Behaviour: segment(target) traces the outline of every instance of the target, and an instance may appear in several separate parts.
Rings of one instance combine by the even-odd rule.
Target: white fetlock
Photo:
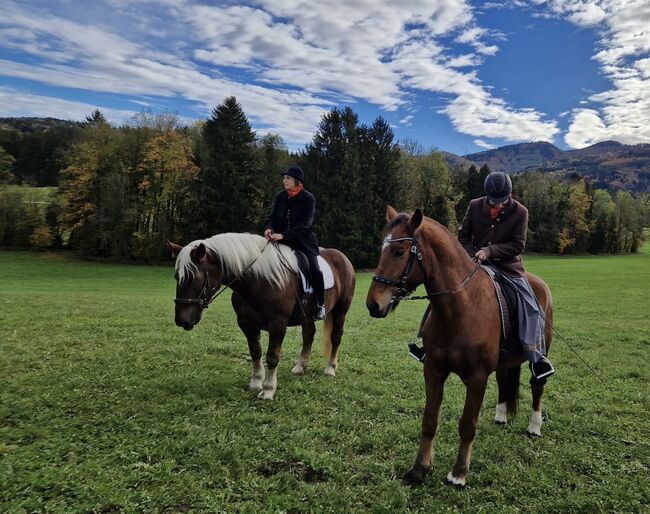
[[[449,472],[447,476],[447,482],[452,485],[459,487],[465,487],[466,481],[465,477],[460,478],[454,477],[452,473],[453,472]]]
[[[260,379],[252,378],[249,384],[249,390],[254,391],[258,391],[262,390],[263,386],[263,382],[262,379]]]
[[[541,436],[541,428],[543,421],[542,415],[541,411],[533,411],[530,417],[529,424],[527,430],[528,434],[535,436]]]
[[[304,374],[305,370],[305,369],[300,361],[291,369],[291,373],[295,375],[300,375]]]
[[[336,374],[335,368],[333,366],[329,365],[324,369],[324,375],[331,376],[335,376]]]
[[[502,402],[504,403],[497,404],[496,407],[496,411],[494,420],[496,423],[503,424],[507,423],[507,406],[506,402]]]

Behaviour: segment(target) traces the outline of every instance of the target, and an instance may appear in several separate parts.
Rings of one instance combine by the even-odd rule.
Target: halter
[[[406,286],[409,274],[410,274],[416,259],[421,267],[422,265],[422,255],[419,249],[419,240],[415,237],[404,237],[392,239],[388,238],[383,240],[383,244],[388,244],[405,241],[410,241],[412,244],[410,250],[409,258],[400,280],[389,279],[376,274],[372,276],[372,281],[379,283],[400,288],[397,291],[402,291],[407,295],[412,292],[415,288],[410,288]]]
[[[397,294],[392,295],[392,300],[415,300],[430,299],[439,295],[456,293],[464,287],[481,266],[481,262],[477,262],[474,268],[461,282],[458,286],[434,292],[426,295],[416,296],[409,295],[415,288],[406,287],[406,283],[416,257],[419,264],[422,268],[422,255],[419,249],[419,240],[415,237],[406,237],[391,239],[387,238],[383,240],[383,244],[389,244],[397,242],[406,241],[412,242],[409,259],[401,278],[399,281],[386,278],[379,275],[373,275],[372,280],[375,282],[398,287]]]

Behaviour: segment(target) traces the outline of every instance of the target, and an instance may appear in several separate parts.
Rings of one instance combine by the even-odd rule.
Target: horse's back
[[[336,286],[337,285],[341,295],[348,296],[351,300],[354,291],[356,280],[356,276],[354,268],[351,262],[343,252],[333,248],[320,248],[320,254],[328,263],[332,269],[334,276]]]

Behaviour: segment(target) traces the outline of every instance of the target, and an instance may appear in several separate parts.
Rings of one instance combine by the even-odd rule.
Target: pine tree
[[[235,97],[229,97],[212,111],[212,116],[204,125],[202,134],[203,138],[201,181],[200,197],[201,201],[197,223],[203,228],[205,236],[228,231],[234,232],[253,231],[262,213],[255,206],[255,200],[260,190],[260,176],[255,156],[255,136],[245,114]]]

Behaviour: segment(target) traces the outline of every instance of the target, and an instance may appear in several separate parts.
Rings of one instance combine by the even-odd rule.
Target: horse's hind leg
[[[246,324],[240,321],[239,323],[240,328],[246,337],[252,362],[252,375],[249,385],[249,389],[253,391],[258,391],[262,389],[264,378],[265,380],[265,370],[261,358],[262,354],[262,350],[260,342],[260,329]]]
[[[277,388],[277,368],[280,360],[282,343],[286,332],[286,325],[269,328],[269,344],[266,356],[267,372],[262,389],[258,395],[259,399],[272,400]]]
[[[472,448],[476,432],[479,413],[483,400],[487,383],[487,373],[481,373],[463,381],[466,383],[466,396],[463,414],[460,420],[459,425],[460,444],[456,461],[452,471],[448,474],[447,479],[448,484],[460,487],[464,487],[466,482],[466,477],[469,471]]]
[[[338,304],[332,310],[328,319],[326,319],[323,327],[324,335],[323,333],[324,346],[329,349],[329,356],[325,350],[325,357],[329,359],[324,371],[324,375],[335,376],[338,363],[338,351],[341,343],[347,312],[349,308],[349,304]]]
[[[314,321],[302,326],[302,341],[303,341],[301,353],[297,362],[291,371],[294,374],[303,374],[308,365],[312,348],[312,345],[316,329]]]
[[[445,382],[448,376],[448,372],[434,369],[431,361],[425,361],[425,378],[426,402],[422,420],[421,436],[419,449],[413,466],[408,470],[404,476],[404,481],[408,484],[421,484],[431,468],[433,455],[433,442],[437,429],[444,387]]]
[[[541,409],[543,392],[544,392],[544,384],[537,383],[536,381],[531,381],[532,397],[533,397],[532,406],[532,411],[527,429],[527,433],[532,436],[541,436],[541,429],[543,421]]]
[[[498,399],[494,421],[498,424],[506,424],[509,415],[513,416],[517,414],[520,377],[520,366],[505,367],[504,365],[499,365],[496,371],[496,375],[498,387]]]

